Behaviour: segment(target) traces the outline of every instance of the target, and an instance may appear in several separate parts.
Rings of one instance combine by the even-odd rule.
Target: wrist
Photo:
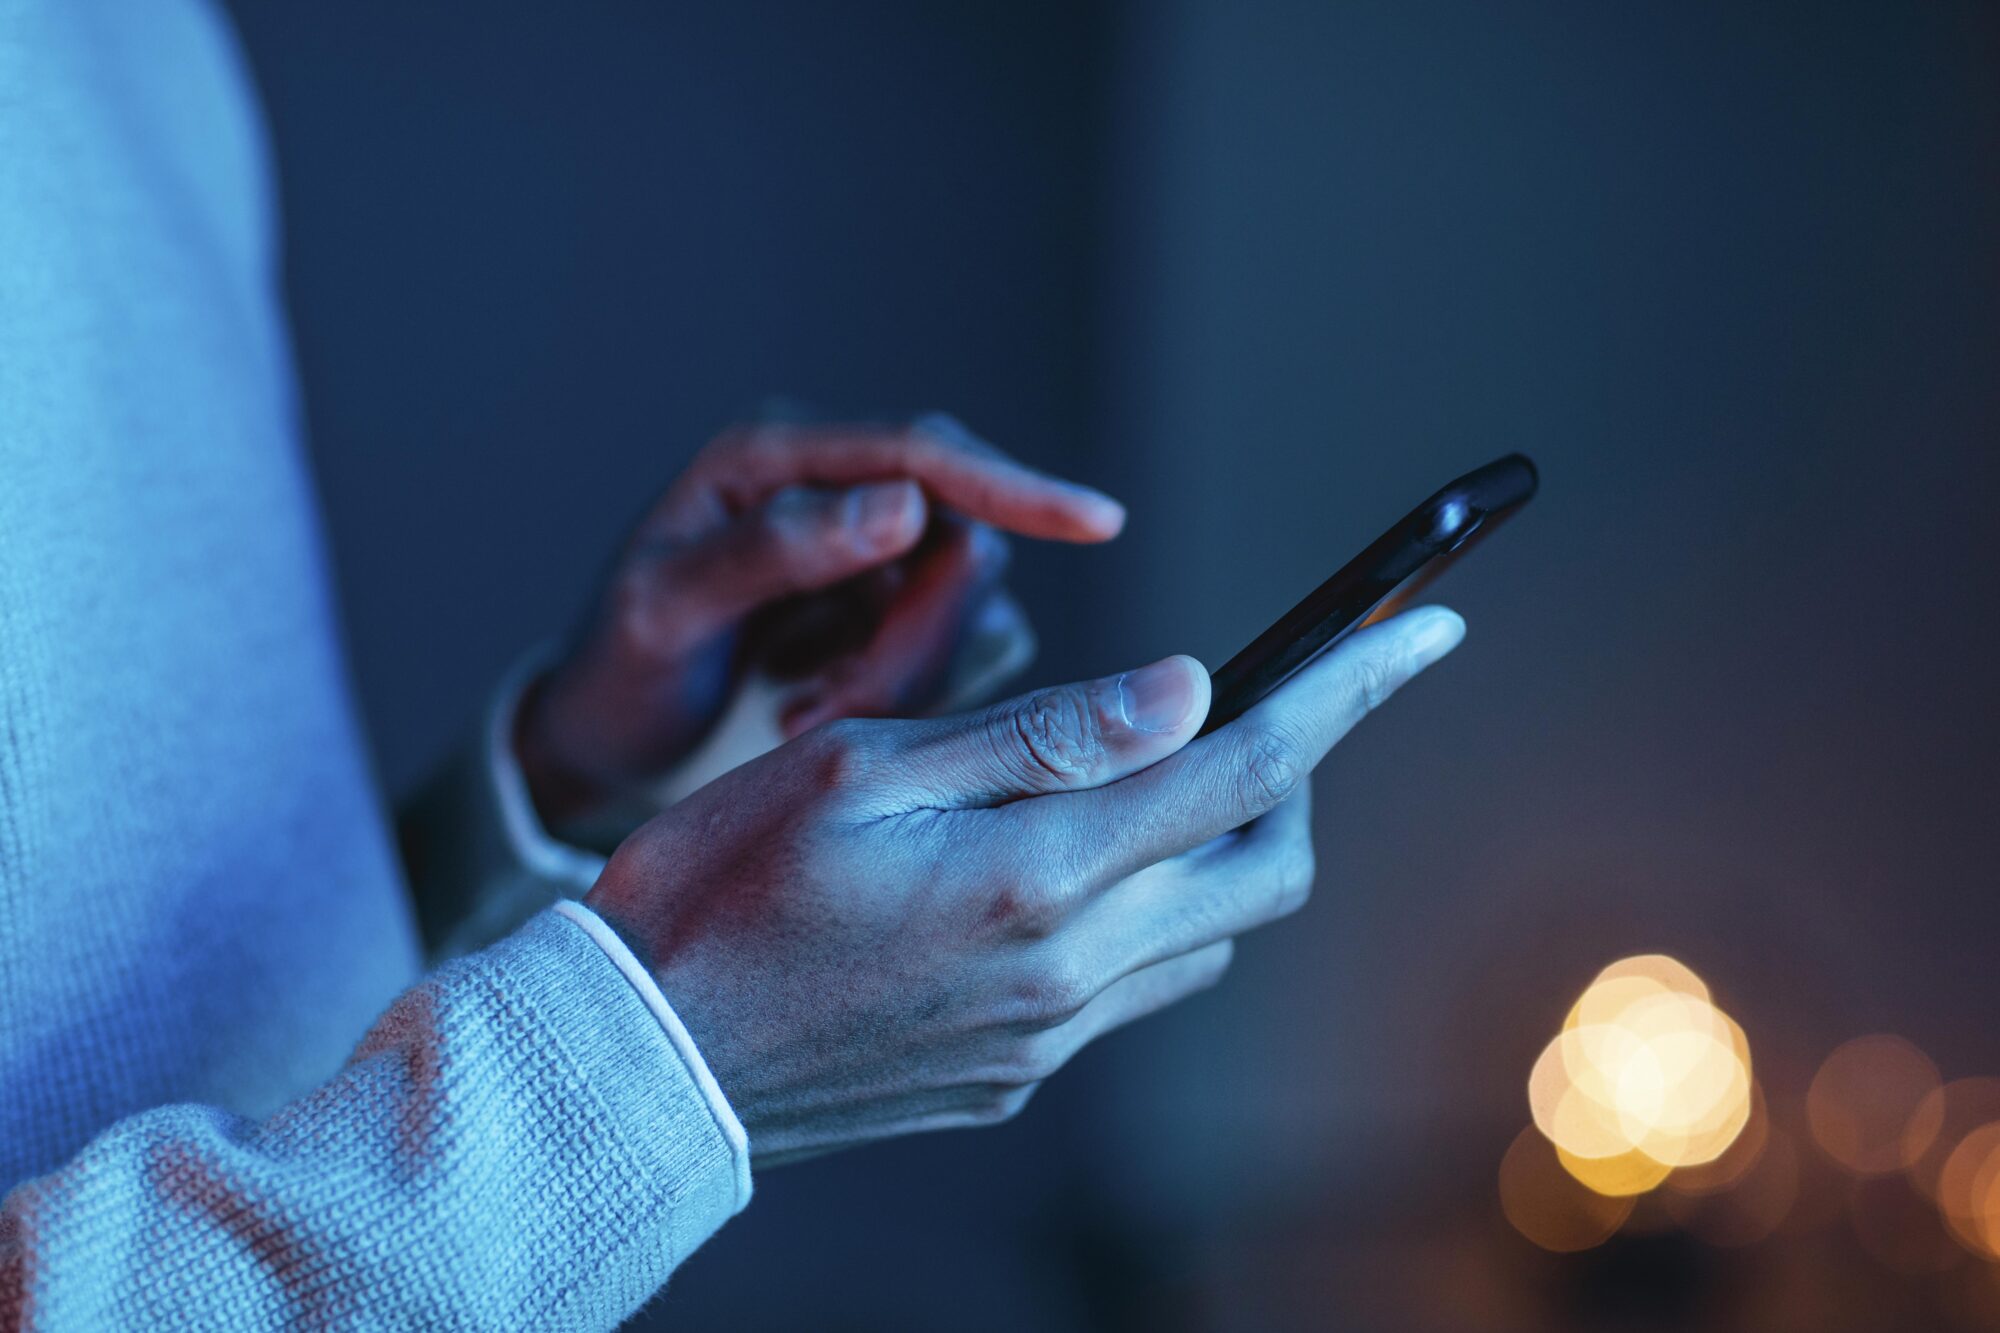
[[[691,1035],[661,990],[648,965],[633,950],[631,937],[618,931],[586,904],[568,900],[557,903],[552,910],[570,921],[592,939],[615,969],[621,974],[658,1025],[692,1079],[729,1150],[735,1183],[734,1211],[740,1211],[751,1197],[750,1154],[746,1130]]]
[[[531,800],[545,827],[553,829],[583,821],[612,801],[614,793],[566,756],[564,747],[557,743],[551,716],[550,679],[545,673],[531,682],[523,692],[514,717],[509,743]]]
[[[605,872],[594,886],[579,900],[581,905],[597,916],[619,939],[650,975],[657,975],[657,961],[650,945],[651,933],[642,928],[637,918],[625,910],[626,905],[612,884],[616,872],[613,865],[607,865]]]
[[[718,1085],[747,1124],[755,1117],[756,1090],[743,1079],[740,1022],[744,1016],[740,1009],[715,1007],[715,997],[728,991],[728,976],[718,974],[716,953],[697,942],[686,918],[672,906],[683,888],[657,869],[659,861],[655,853],[641,850],[635,860],[630,842],[615,856],[581,903],[620,941],[662,994],[671,997],[684,1033],[699,1047]]]

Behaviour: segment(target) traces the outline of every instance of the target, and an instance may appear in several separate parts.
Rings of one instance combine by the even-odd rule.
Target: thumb
[[[897,758],[903,784],[938,808],[969,808],[996,805],[1026,797],[1102,786],[1143,769],[1179,750],[1193,737],[1208,709],[1211,688],[1205,667],[1191,657],[1176,655],[1123,674],[1035,691],[969,714],[904,725]]]

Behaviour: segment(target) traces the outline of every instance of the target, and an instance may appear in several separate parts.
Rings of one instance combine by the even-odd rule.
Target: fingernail
[[[1442,658],[1459,644],[1464,637],[1466,628],[1463,619],[1454,612],[1444,608],[1437,608],[1427,613],[1411,631],[1410,650],[1419,667],[1427,666]]]
[[[1094,488],[1073,482],[1065,482],[1067,488],[1090,507],[1097,511],[1095,521],[1098,526],[1108,532],[1114,533],[1122,529],[1127,513],[1125,506],[1113,497]]]
[[[1193,680],[1186,662],[1179,658],[1170,658],[1121,675],[1117,683],[1120,706],[1125,724],[1135,730],[1157,733],[1172,731],[1187,719],[1194,700]]]
[[[906,535],[913,503],[918,497],[916,487],[907,481],[865,485],[850,493],[848,499],[851,526],[867,544],[876,547],[891,545]]]

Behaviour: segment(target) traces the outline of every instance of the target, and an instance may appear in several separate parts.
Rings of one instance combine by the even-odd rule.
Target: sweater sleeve
[[[515,717],[524,689],[549,656],[540,650],[519,662],[494,691],[477,727],[397,815],[398,837],[427,951],[435,958],[450,958],[486,946],[512,932],[522,921],[560,901],[581,898],[606,864],[604,855],[556,839],[542,826],[510,743]]]
[[[591,937],[583,908],[541,913],[500,944],[447,965],[399,998],[377,1022],[339,1076],[260,1121],[193,1104],[162,1107],[116,1122],[59,1170],[17,1186],[0,1205],[0,1329],[260,1329],[281,1326],[611,1329],[662,1286],[671,1271],[748,1199],[743,1143],[720,1122],[694,1065],[608,951]]]

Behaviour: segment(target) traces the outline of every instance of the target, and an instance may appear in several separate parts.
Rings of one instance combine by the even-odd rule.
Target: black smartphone
[[[1391,615],[1406,604],[1462,554],[1532,498],[1538,486],[1538,472],[1530,459],[1516,452],[1452,481],[1398,522],[1212,674],[1212,704],[1200,734],[1207,734],[1242,715],[1305,665],[1355,629]]]

